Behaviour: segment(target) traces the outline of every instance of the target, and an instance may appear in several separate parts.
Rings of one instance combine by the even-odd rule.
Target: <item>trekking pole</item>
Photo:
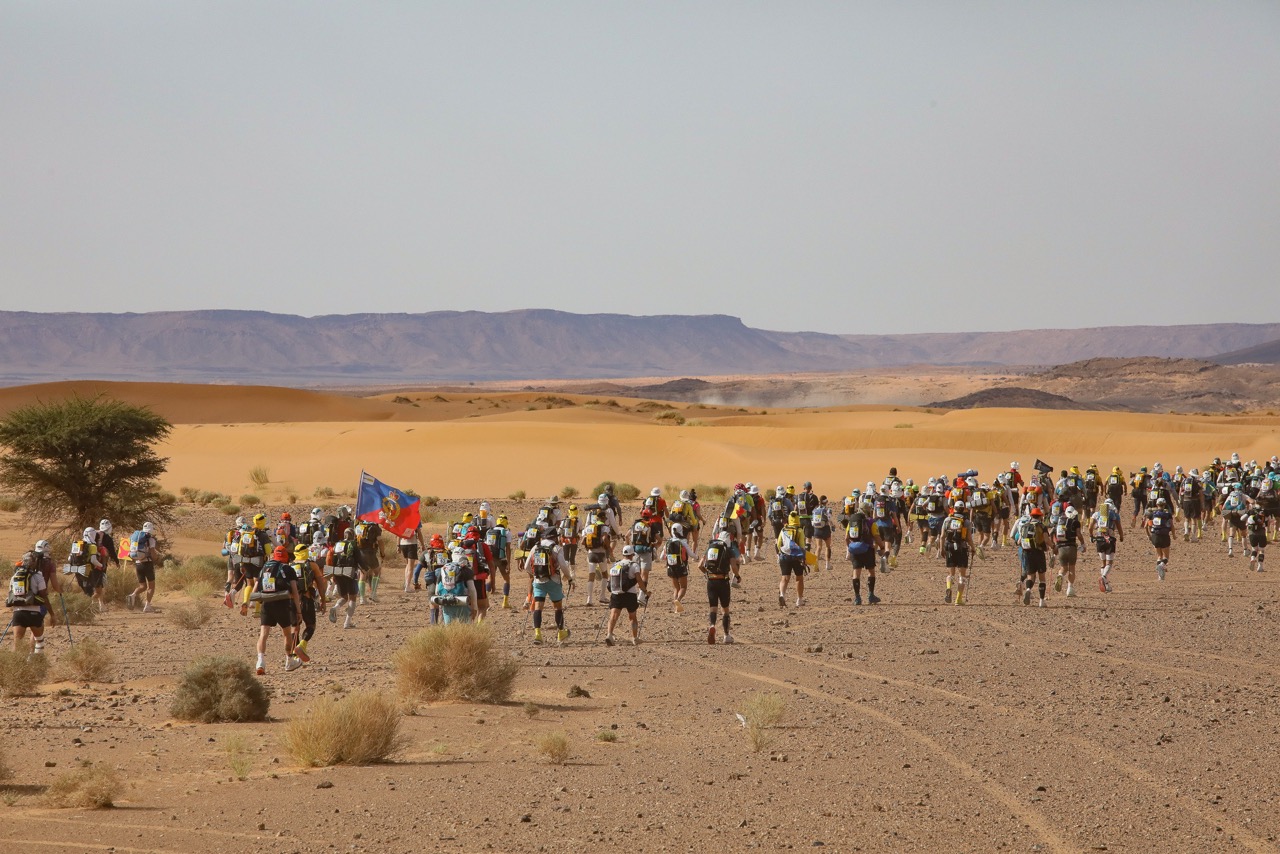
[[[60,602],[64,616],[64,622],[68,631],[69,645],[74,646],[71,629],[64,598],[62,593],[59,591],[59,596]]]
[[[650,598],[646,591],[646,597],[644,607],[639,622],[637,630],[637,637],[642,633],[647,615],[647,611],[649,606]]]
[[[593,643],[598,641],[600,631],[602,630],[609,616],[611,609],[606,609],[599,623],[593,636]]]
[[[0,645],[2,645],[5,637],[6,637],[9,630],[13,623],[13,615],[6,626],[3,632],[0,632]]]

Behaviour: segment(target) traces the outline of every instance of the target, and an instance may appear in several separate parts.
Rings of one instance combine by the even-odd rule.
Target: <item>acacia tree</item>
[[[165,471],[168,460],[157,455],[153,446],[169,434],[173,425],[149,409],[102,397],[85,399],[78,396],[49,403],[37,403],[16,409],[0,422],[0,443],[6,450],[0,461],[0,485],[20,498],[26,518],[32,529],[59,526],[68,532],[95,525],[103,517],[126,529],[135,527],[145,520],[164,521],[170,519],[174,498],[160,490],[157,478]]]

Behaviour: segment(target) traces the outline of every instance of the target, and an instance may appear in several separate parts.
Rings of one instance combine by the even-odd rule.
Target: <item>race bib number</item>
[[[263,593],[273,593],[277,592],[276,579],[273,573],[264,573],[261,580],[261,588]]]
[[[675,553],[666,555],[666,561],[668,566],[678,566],[680,563],[680,558],[679,554],[673,554]]]

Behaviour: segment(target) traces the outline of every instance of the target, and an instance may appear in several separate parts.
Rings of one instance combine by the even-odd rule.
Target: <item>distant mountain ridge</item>
[[[362,314],[303,317],[258,311],[222,310],[115,314],[0,312],[0,382],[14,384],[75,378],[90,379],[242,383],[306,386],[533,379],[752,374],[823,370],[844,371],[910,364],[1048,365],[1101,357],[1141,356],[1207,358],[1280,340],[1280,324],[1207,324],[1172,327],[1115,327],[1075,330],[857,335],[758,330],[726,315],[636,317],[612,314],[582,315],[540,309],[491,313],[472,311],[411,314]]]

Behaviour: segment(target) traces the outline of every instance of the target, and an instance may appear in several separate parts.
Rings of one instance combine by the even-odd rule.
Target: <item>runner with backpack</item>
[[[293,524],[291,514],[287,511],[283,511],[279,515],[273,538],[274,545],[282,546],[291,551],[298,541],[298,528]]]
[[[571,633],[565,626],[563,603],[565,595],[563,580],[567,576],[571,592],[574,579],[572,567],[567,563],[551,535],[540,540],[529,552],[525,560],[524,568],[530,579],[533,602],[532,616],[534,628],[533,644],[540,645],[543,641],[542,629],[544,604],[550,598],[554,611],[554,618],[557,629],[557,641],[562,646],[568,639]]]
[[[333,544],[326,558],[326,574],[335,583],[337,597],[328,610],[328,618],[331,623],[336,623],[338,610],[345,607],[344,629],[349,629],[355,626],[353,619],[358,602],[359,580],[364,570],[363,559],[356,543],[354,529],[346,528],[340,542]]]
[[[833,526],[827,495],[821,495],[818,499],[818,503],[811,512],[809,528],[811,532],[811,536],[808,542],[816,559],[813,572],[817,573],[817,563],[825,561],[825,569],[830,571],[832,554],[831,543]]]
[[[414,572],[414,590],[421,589],[419,584],[425,584],[428,591],[433,593],[439,579],[439,572],[451,559],[441,534],[434,534],[421,555]],[[438,605],[429,601],[429,624],[434,625],[440,621],[441,613]]]
[[[1156,552],[1156,571],[1158,580],[1164,581],[1170,556],[1173,525],[1173,515],[1164,496],[1156,499],[1155,506],[1147,511],[1144,521],[1148,531],[1149,538]]]
[[[455,548],[451,560],[435,573],[436,583],[430,603],[440,611],[443,624],[447,625],[456,622],[468,622],[477,614],[476,593],[479,585],[474,579],[471,563],[461,548]]]
[[[155,590],[155,562],[159,556],[158,542],[154,534],[155,528],[153,523],[148,521],[143,524],[142,528],[131,535],[129,541],[129,560],[133,562],[138,583],[134,591],[126,596],[127,605],[131,609],[135,608],[139,594],[145,594],[142,611],[147,614],[154,610],[151,604]]]
[[[604,641],[607,646],[614,646],[614,630],[623,610],[627,611],[631,632],[631,644],[636,647],[639,643],[639,636],[637,612],[646,595],[646,585],[643,568],[635,559],[635,546],[628,544],[622,548],[622,559],[609,568],[607,579],[607,588],[610,593],[608,623]]]
[[[965,515],[966,506],[964,501],[957,501],[953,507],[949,516],[943,523],[942,540],[947,571],[944,604],[951,604],[964,605],[970,567],[970,555],[973,544],[972,537],[972,529]]]
[[[501,607],[505,610],[510,608],[509,598],[510,592],[510,534],[507,524],[507,518],[504,514],[498,516],[495,523],[482,529],[485,544],[491,553],[494,567],[502,579],[502,596]],[[493,578],[490,583],[490,591],[492,591],[497,579]],[[576,506],[571,506],[576,521]]]
[[[605,602],[603,582],[605,575],[604,565],[612,548],[612,538],[606,524],[600,521],[593,521],[589,520],[589,524],[584,533],[582,544],[587,553],[588,573],[586,596],[586,605],[592,605],[596,580],[601,580],[601,604]]]
[[[377,590],[380,579],[381,565],[378,542],[382,532],[381,526],[374,522],[359,520],[354,525],[355,540],[364,568],[359,586],[360,597],[359,604],[366,604],[366,600],[378,605]]]
[[[106,576],[105,564],[96,544],[98,532],[91,528],[86,528],[79,539],[73,540],[70,546],[67,566],[64,571],[75,576],[77,584],[85,595],[93,598],[100,613],[106,610],[104,595]]]
[[[1258,572],[1264,571],[1265,549],[1268,544],[1268,540],[1266,516],[1256,507],[1248,513],[1245,520],[1249,551],[1250,565]]]
[[[1038,583],[1038,606],[1044,608],[1047,585],[1046,579],[1047,567],[1046,550],[1050,544],[1043,523],[1044,511],[1038,506],[1032,506],[1028,517],[1021,522],[1020,539],[1019,545],[1023,555],[1023,584],[1022,601],[1024,605],[1030,605],[1033,585]]]
[[[1084,531],[1078,513],[1074,507],[1068,506],[1062,517],[1058,519],[1050,532],[1052,543],[1056,551],[1059,567],[1055,579],[1054,588],[1056,592],[1062,592],[1065,577],[1067,598],[1074,598],[1075,594],[1074,587],[1078,557],[1078,546],[1084,545]]]
[[[279,626],[283,636],[286,655],[284,668],[287,673],[302,667],[302,662],[295,654],[295,628],[302,620],[302,608],[298,590],[298,584],[289,563],[290,555],[286,546],[276,546],[258,576],[254,578],[250,594],[250,600],[261,603],[260,630],[257,645],[257,675],[265,675],[265,656],[267,642],[272,626]]]
[[[241,615],[248,614],[253,583],[258,577],[267,557],[270,546],[269,536],[266,530],[266,516],[260,513],[253,518],[252,526],[246,523],[241,529],[235,547],[240,559],[239,563],[241,574],[235,589],[242,589],[240,611]]]
[[[310,662],[307,646],[315,631],[317,620],[317,598],[320,611],[325,607],[324,590],[324,577],[319,563],[312,557],[310,547],[300,543],[294,547],[293,561],[290,565],[293,572],[298,591],[300,604],[300,624],[295,627],[295,649],[297,657],[304,663]]]
[[[677,522],[671,526],[671,536],[666,541],[663,547],[663,554],[667,575],[671,580],[673,591],[673,607],[676,615],[684,612],[683,600],[687,592],[688,576],[688,566],[691,552],[689,544],[684,538],[685,533],[684,524]]]
[[[774,542],[780,573],[778,593],[778,603],[781,608],[786,608],[786,595],[791,576],[795,576],[797,597],[795,603],[797,607],[804,606],[804,578],[807,567],[806,560],[808,552],[804,527],[798,511],[792,511],[788,517],[788,521]]]
[[[48,594],[50,589],[41,565],[49,549],[47,541],[41,540],[19,560],[15,562],[13,574],[9,580],[6,606],[12,610],[11,622],[14,628],[14,653],[20,652],[26,632],[30,630],[34,640],[34,654],[44,653],[44,614],[52,610]]]
[[[699,562],[699,569],[706,577],[709,612],[707,639],[709,645],[715,645],[717,611],[720,613],[724,633],[723,644],[733,644],[734,640],[730,632],[731,622],[730,614],[731,588],[730,576],[736,576],[739,560],[731,546],[731,533],[723,530],[709,545],[707,550]]]
[[[853,569],[852,585],[854,592],[854,606],[862,606],[861,586],[862,572],[866,572],[868,576],[868,603],[874,605],[881,601],[875,594],[875,578],[876,556],[882,544],[880,530],[871,520],[860,505],[848,519],[846,525],[846,551]]]
[[[1119,512],[1116,505],[1108,498],[1100,509],[1090,517],[1087,536],[1094,541],[1097,553],[1101,562],[1099,582],[1100,592],[1108,593],[1112,590],[1108,575],[1114,567],[1117,539],[1122,542],[1124,538]]]
[[[400,554],[406,561],[404,579],[404,593],[410,592],[414,569],[417,564],[420,552],[424,545],[421,522],[410,532],[408,537],[398,537],[397,545]]]

